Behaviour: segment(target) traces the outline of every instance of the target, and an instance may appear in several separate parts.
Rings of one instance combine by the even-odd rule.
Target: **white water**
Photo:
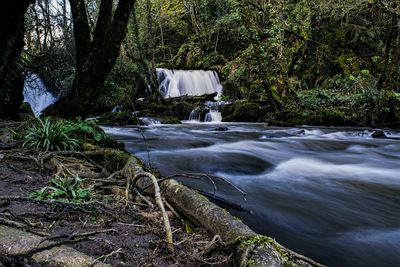
[[[239,193],[218,179],[214,181],[217,188],[217,195],[240,206],[247,211],[231,211],[235,216],[239,216],[257,232],[275,237],[280,242],[294,250],[330,266],[356,267],[373,266],[391,267],[400,265],[400,131],[387,130],[386,135],[391,138],[375,139],[371,137],[373,130],[344,128],[286,128],[268,127],[262,124],[223,124],[228,131],[216,131],[214,125],[200,123],[146,128],[144,141],[140,131],[134,128],[105,128],[106,132],[119,141],[124,141],[128,150],[159,169],[164,176],[182,173],[207,173],[224,177],[248,193],[246,202]],[[201,181],[184,178],[181,182],[212,194],[214,186],[207,180]]]
[[[156,69],[157,73],[157,77],[160,84],[159,89],[164,98],[178,97],[186,95],[193,96],[201,96],[199,95],[218,93],[217,98],[218,99],[222,92],[223,87],[221,84],[217,73],[213,71],[195,70],[191,70],[187,71],[183,70],[171,70],[159,68],[160,69]]]
[[[217,123],[222,121],[222,116],[220,112],[215,110],[210,110],[208,114],[207,112],[205,119],[205,122],[213,122]]]
[[[24,101],[29,103],[35,116],[38,117],[41,115],[42,111],[58,99],[49,92],[41,78],[36,74],[30,74],[26,77],[25,81],[23,93],[24,97]]]
[[[195,108],[194,110],[192,110],[189,116],[189,121],[198,122],[200,122],[200,115]]]

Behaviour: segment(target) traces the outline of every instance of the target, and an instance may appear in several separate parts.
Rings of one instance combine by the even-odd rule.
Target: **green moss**
[[[168,116],[164,117],[160,117],[159,119],[162,124],[181,124],[181,122],[178,118],[171,116]]]
[[[266,114],[265,110],[258,104],[256,103],[245,101],[239,101],[231,105],[221,108],[222,115],[225,121],[248,122],[258,122],[263,121]]]
[[[98,122],[99,124],[110,125],[137,125],[138,123],[138,119],[128,112],[109,112],[103,114],[98,118]]]
[[[248,267],[254,266],[255,262],[255,260],[253,259],[248,259],[246,262],[245,266]]]
[[[240,244],[242,247],[246,247],[255,244],[253,245],[262,246],[269,245],[273,247],[286,262],[288,259],[288,255],[286,251],[272,238],[266,236],[260,235],[254,235],[256,236],[246,237],[239,237],[236,239]]]

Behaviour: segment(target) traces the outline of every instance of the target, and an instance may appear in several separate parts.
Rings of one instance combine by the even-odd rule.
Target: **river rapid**
[[[104,127],[105,131],[114,139],[125,143],[127,150],[159,169],[163,176],[184,173],[207,173],[224,177],[247,193],[246,198],[226,182],[216,179],[216,196],[241,206],[242,210],[231,208],[229,212],[239,217],[256,232],[274,237],[282,244],[298,252],[330,266],[400,266],[400,131],[387,131],[389,139],[375,139],[370,136],[372,132],[364,129],[344,128],[316,128],[312,127],[290,128],[267,127],[263,124],[194,124],[186,123],[182,125],[162,125],[136,128]],[[187,178],[181,178],[183,183],[214,195],[214,186],[208,179],[198,180]]]

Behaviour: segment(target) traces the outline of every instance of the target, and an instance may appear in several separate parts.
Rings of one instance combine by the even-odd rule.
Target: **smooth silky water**
[[[244,210],[229,209],[232,214],[239,217],[255,231],[274,237],[281,243],[294,250],[330,266],[400,266],[400,132],[390,131],[389,139],[372,139],[371,132],[360,129],[338,128],[275,128],[260,124],[223,124],[229,131],[217,131],[221,124],[184,124],[168,126],[163,125],[141,128],[104,128],[116,140],[124,142],[128,150],[156,168],[164,175],[187,173],[208,173],[224,177],[245,191],[247,196],[245,201],[240,193],[223,181],[216,181],[217,190],[216,195],[230,202],[240,205]],[[206,179],[202,181],[186,179],[181,182],[212,194],[215,187]]]

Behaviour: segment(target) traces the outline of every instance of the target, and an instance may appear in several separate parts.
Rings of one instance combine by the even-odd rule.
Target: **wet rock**
[[[34,114],[30,104],[27,102],[23,102],[25,103],[22,103],[19,109],[19,112],[22,113],[27,113],[32,115]]]
[[[181,122],[178,118],[171,116],[167,116],[165,117],[161,117],[155,118],[158,120],[163,124],[181,124]]]
[[[266,114],[265,110],[259,105],[261,104],[245,101],[238,101],[238,102],[228,105],[221,107],[221,112],[223,117],[223,121],[236,122],[259,122],[263,121]]]
[[[138,125],[138,119],[135,117],[129,112],[109,112],[103,114],[98,118],[98,122],[99,124],[108,125]]]
[[[211,130],[214,131],[219,131],[223,132],[224,131],[228,131],[229,130],[228,127],[218,127]]]
[[[26,102],[24,102],[19,108],[19,114],[20,120],[25,121],[32,119],[34,119],[35,116],[30,104]]]
[[[302,129],[301,130],[296,133],[296,134],[301,135],[305,135],[305,131],[306,130]]]
[[[371,137],[376,138],[387,138],[387,137],[384,131],[380,130],[376,130],[378,131],[374,131],[371,135]]]

